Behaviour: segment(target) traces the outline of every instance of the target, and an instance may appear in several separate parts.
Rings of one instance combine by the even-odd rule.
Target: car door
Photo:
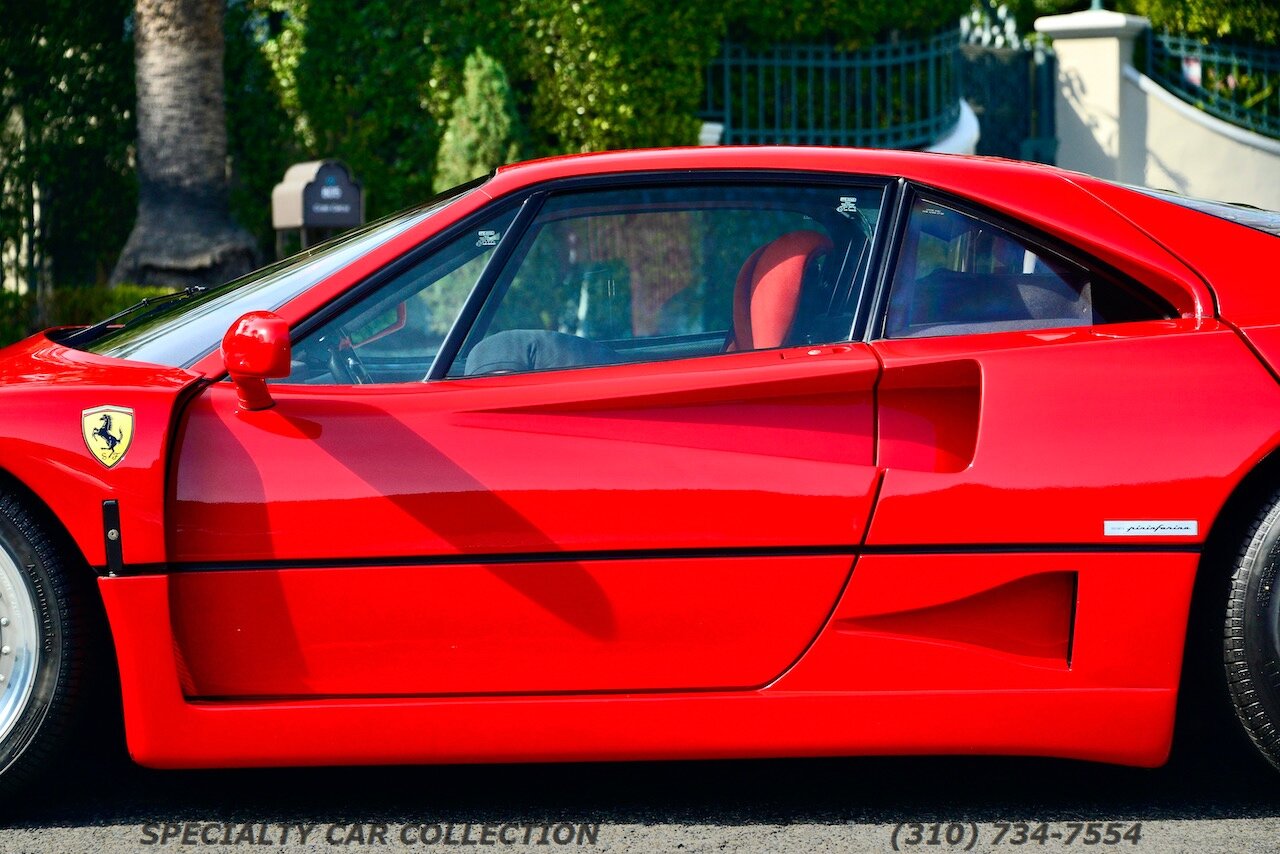
[[[853,182],[779,185],[765,181],[565,191],[465,223],[295,335],[293,375],[270,388],[276,405],[259,413],[242,411],[230,383],[215,383],[189,405],[180,431],[169,504],[173,618],[190,697],[345,696],[685,690],[761,686],[786,669],[815,637],[846,582],[870,515],[875,488],[873,391],[880,365],[868,346],[848,341],[871,256],[885,186]]]

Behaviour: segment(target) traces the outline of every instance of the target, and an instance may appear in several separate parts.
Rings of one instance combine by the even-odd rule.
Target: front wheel
[[[14,495],[0,495],[0,790],[8,791],[50,769],[59,753],[66,749],[75,702],[79,694],[85,638],[82,599],[71,579],[65,551],[58,547],[32,511]]]

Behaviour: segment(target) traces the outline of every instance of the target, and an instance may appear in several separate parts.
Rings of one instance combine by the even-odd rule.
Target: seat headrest
[[[815,231],[801,230],[785,234],[756,251],[742,267],[735,285],[732,350],[745,350],[781,347],[794,320],[806,268],[813,259],[832,248],[832,243],[827,237]]]

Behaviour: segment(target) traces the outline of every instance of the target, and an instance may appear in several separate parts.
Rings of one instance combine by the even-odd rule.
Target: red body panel
[[[1202,541],[1238,480],[1280,440],[1280,388],[1234,332],[1210,320],[1126,324],[1089,329],[875,342],[885,364],[886,384],[897,371],[914,371],[927,389],[929,380],[922,370],[960,361],[977,363],[981,370],[981,405],[937,410],[955,420],[978,419],[972,458],[941,472],[927,460],[884,460],[888,468],[867,542],[871,544],[1084,543],[1117,545],[1117,538],[1104,536],[1104,521],[1146,519],[1197,521],[1198,534],[1187,537],[1124,537],[1123,545]],[[881,434],[901,416],[893,398],[881,402]],[[974,429],[969,423],[944,424],[945,428],[962,437]]]
[[[101,580],[101,586],[119,652],[129,750],[139,763],[159,768],[338,764],[355,763],[559,761],[937,753],[987,753],[1045,755],[1153,766],[1167,758],[1177,687],[1070,687],[937,690],[926,683],[901,691],[786,690],[785,681],[761,690],[624,696],[593,694],[527,696],[235,702],[189,702],[183,697],[170,628],[171,578],[159,575]],[[1186,570],[1170,586],[1159,585],[1143,606],[1171,615],[1185,614]],[[1181,634],[1142,640],[1156,654],[1176,663],[1181,645]]]
[[[1085,176],[1073,176],[1073,181],[1091,192],[1136,223],[1171,252],[1193,267],[1208,282],[1215,296],[1220,317],[1240,327],[1276,324],[1280,316],[1280,238],[1260,231]]]
[[[1047,168],[988,160],[826,149],[724,148],[561,158],[509,169],[278,309],[291,327],[464,216],[554,179],[667,171],[673,183],[690,170],[794,170],[905,178],[995,209],[1120,270],[1168,299],[1182,319],[1076,329],[876,342],[395,386],[270,388],[274,407],[245,413],[230,382],[194,387],[223,373],[216,351],[189,371],[103,359],[35,338],[0,353],[1,465],[54,509],[93,566],[104,563],[101,501],[120,500],[126,564],[146,574],[100,579],[120,668],[129,750],[156,767],[935,753],[1037,754],[1155,766],[1168,754],[1190,594],[1203,541],[1231,491],[1280,441],[1280,387],[1249,346],[1277,365],[1280,319],[1246,249],[1275,247],[1161,202]],[[83,447],[80,411],[108,404],[136,411],[134,445],[116,468],[105,469]],[[1103,520],[1192,520],[1198,532],[1179,538],[1105,537]]]
[[[872,389],[880,368],[864,344],[807,356],[807,350],[747,352],[707,359],[380,387],[277,387],[275,408],[262,412],[240,412],[228,383],[210,387],[191,407],[182,433],[172,508],[171,561],[192,562],[449,555],[554,554],[558,552],[847,545],[861,542],[878,477],[873,462]]]
[[[273,410],[243,413],[226,383],[211,387],[188,410],[175,471],[171,559],[188,564],[271,559],[288,570],[204,573],[174,580],[174,620],[197,694],[227,696],[634,690],[755,686],[771,680],[800,654],[832,607],[847,573],[850,557],[715,558],[715,551],[831,545],[851,549],[864,533],[874,494],[872,389],[880,367],[864,344],[808,355],[808,350],[742,353],[720,358],[377,388],[278,389]],[[538,558],[523,565],[327,569],[335,560],[503,554]],[[325,600],[385,627],[335,635]],[[632,561],[546,560],[565,554],[660,552]],[[420,609],[436,602],[469,603],[457,615],[430,617]],[[707,550],[707,557],[671,559],[671,550]]]
[[[851,556],[820,556],[540,562],[536,563],[177,573],[170,582],[172,619],[190,695],[198,697],[285,697],[537,693],[752,687],[768,683],[790,665],[816,636],[850,572]]]
[[[1273,373],[1280,371],[1280,325],[1268,325],[1251,327],[1241,330],[1242,334],[1251,347],[1266,363],[1271,369]]]
[[[91,565],[102,566],[105,559],[102,501],[119,500],[124,560],[132,564],[162,563],[165,559],[164,490],[175,402],[199,377],[184,370],[103,358],[53,343],[41,335],[0,350],[0,410],[6,419],[0,438],[0,467],[21,481],[55,513]],[[133,442],[115,467],[107,468],[88,452],[82,432],[82,411],[107,404],[134,410]]]
[[[1093,690],[1123,694],[1130,689],[1159,689],[1172,698],[1178,684],[1186,622],[1198,556],[1190,553],[1144,553],[1031,552],[1014,554],[965,554],[867,555],[862,558],[824,634],[800,663],[773,687],[793,691],[969,691]],[[998,726],[986,738],[999,739]]]

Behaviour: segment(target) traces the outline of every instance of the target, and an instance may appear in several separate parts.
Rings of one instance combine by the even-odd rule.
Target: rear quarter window
[[[887,339],[1076,327],[1170,317],[1173,310],[1162,300],[1113,274],[1067,258],[1016,230],[946,202],[919,196],[912,205],[893,275],[884,330]]]

